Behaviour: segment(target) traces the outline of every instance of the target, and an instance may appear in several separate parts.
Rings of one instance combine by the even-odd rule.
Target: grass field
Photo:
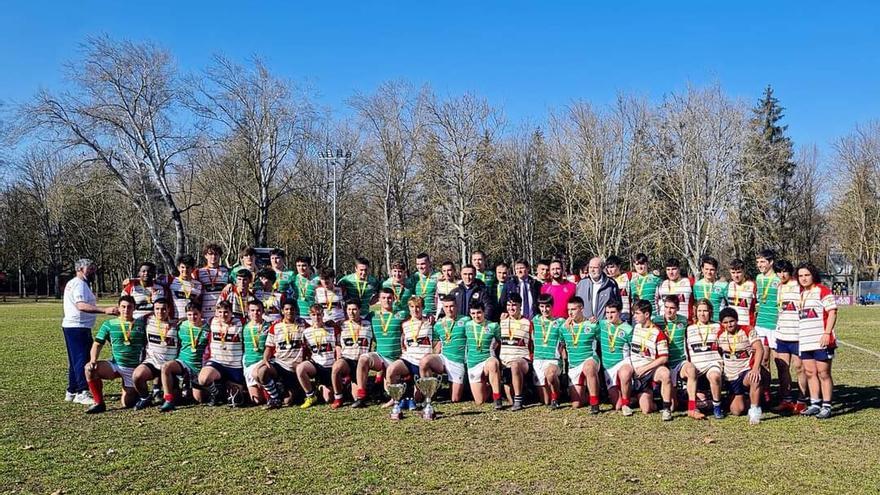
[[[118,409],[118,381],[106,387],[112,409],[101,416],[85,416],[81,406],[62,402],[66,379],[66,357],[60,327],[59,303],[0,304],[0,328],[4,337],[0,360],[0,492],[5,493],[557,493],[834,493],[880,493],[880,357],[843,345],[835,362],[835,416],[825,423],[811,418],[781,418],[767,412],[761,426],[749,427],[744,417],[696,423],[680,413],[671,423],[661,423],[658,415],[624,417],[606,412],[594,417],[581,410],[529,407],[520,413],[494,412],[483,406],[439,404],[443,418],[430,423],[411,416],[396,425],[386,418],[386,409],[332,411],[324,405],[304,411],[296,407],[277,410],[187,407],[163,416],[156,409],[140,412]],[[844,341],[880,353],[879,308],[844,308],[840,314],[839,337]]]

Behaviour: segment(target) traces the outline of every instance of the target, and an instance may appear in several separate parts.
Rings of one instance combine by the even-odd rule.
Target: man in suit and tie
[[[514,262],[514,277],[509,278],[505,283],[498,306],[500,308],[506,308],[507,302],[511,294],[518,294],[522,300],[522,315],[530,320],[538,312],[537,301],[541,291],[542,282],[534,278],[530,274],[530,267],[527,261],[521,259]]]

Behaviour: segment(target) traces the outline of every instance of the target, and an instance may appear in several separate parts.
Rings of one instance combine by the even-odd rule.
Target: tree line
[[[179,70],[170,51],[153,43],[97,37],[85,41],[78,57],[67,65],[65,90],[37,92],[28,102],[6,106],[2,123],[4,180],[0,196],[0,263],[9,291],[56,294],[74,259],[87,255],[99,263],[99,289],[112,291],[146,258],[173,272],[176,255],[199,252],[204,242],[219,242],[231,264],[242,245],[282,247],[290,254],[310,256],[318,267],[332,264],[333,203],[336,199],[340,269],[345,271],[356,256],[367,257],[381,273],[398,259],[411,266],[418,251],[462,263],[478,248],[492,260],[563,258],[570,269],[588,257],[645,253],[658,261],[675,255],[695,274],[700,256],[710,253],[723,261],[739,257],[752,264],[757,250],[770,247],[793,260],[809,260],[832,273],[831,254],[844,258],[855,267],[848,281],[876,277],[880,268],[880,124],[864,124],[834,142],[832,157],[820,157],[814,146],[795,147],[784,124],[784,109],[769,85],[751,104],[729,97],[718,84],[671,93],[656,102],[625,93],[603,107],[580,99],[550,111],[541,122],[510,122],[499,108],[475,93],[447,95],[403,80],[386,81],[370,92],[355,92],[345,103],[350,111],[343,119],[318,106],[313,89],[274,73],[260,57],[237,62],[217,55],[209,66],[191,74]]]

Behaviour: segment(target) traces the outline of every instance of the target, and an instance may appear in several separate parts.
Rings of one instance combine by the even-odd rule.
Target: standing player
[[[190,301],[185,308],[186,321],[178,324],[178,336],[180,343],[180,348],[177,358],[164,364],[161,370],[164,402],[160,408],[160,412],[169,412],[174,410],[175,394],[177,387],[177,377],[181,377],[182,385],[180,395],[192,395],[196,402],[203,402],[204,398],[201,387],[192,387],[193,380],[198,377],[203,365],[203,357],[208,344],[210,328],[203,320],[200,306]]]
[[[533,331],[531,321],[522,314],[522,299],[519,294],[513,293],[507,298],[506,310],[507,318],[502,318],[499,325],[501,339],[499,356],[502,366],[502,372],[505,376],[505,381],[510,383],[513,392],[511,411],[517,411],[522,409],[524,385],[525,380],[532,367],[533,347],[532,337]]]
[[[746,279],[744,261],[737,259],[730,261],[729,270],[731,280],[728,285],[727,302],[729,306],[735,310],[738,316],[738,325],[743,326],[747,326],[753,328],[755,324],[755,303],[756,297],[755,282]]]
[[[230,269],[228,282],[235,285],[239,271],[244,270],[249,271],[252,275],[257,273],[259,269],[256,262],[256,250],[250,246],[246,246],[241,249],[239,253],[239,262]]]
[[[637,253],[633,259],[633,265],[636,271],[632,275],[630,285],[631,304],[638,300],[646,300],[650,303],[653,312],[658,312],[656,306],[656,295],[657,289],[661,281],[657,276],[650,272],[648,264],[648,259],[646,255],[642,253]]]
[[[560,329],[568,365],[569,391],[573,408],[580,408],[588,399],[592,414],[599,414],[598,358],[595,353],[598,326],[594,323],[590,323],[583,314],[584,302],[579,296],[575,296],[568,302],[568,317]]]
[[[467,348],[466,352],[468,380],[475,403],[479,405],[487,401],[487,379],[490,386],[496,411],[503,407],[501,400],[501,387],[500,364],[496,355],[500,339],[499,324],[487,320],[483,303],[479,301],[471,303],[469,310],[470,319],[466,320],[466,325]]]
[[[369,319],[370,311],[370,306],[374,303],[379,290],[381,288],[380,284],[376,278],[369,274],[370,264],[368,260],[359,256],[355,262],[355,269],[354,273],[346,275],[340,279],[339,284],[342,287],[347,298],[356,298],[360,303],[360,314],[364,319]]]
[[[774,265],[774,272],[778,274],[780,282],[777,288],[777,300],[778,310],[775,337],[776,348],[775,355],[775,361],[778,372],[779,386],[779,394],[782,400],[777,410],[781,414],[799,414],[805,410],[808,398],[806,379],[802,363],[799,357],[800,293],[800,286],[797,280],[793,279],[794,269],[791,263],[786,260],[775,260]],[[791,380],[791,368],[795,368],[800,395],[796,400]]]
[[[232,312],[234,317],[244,320],[248,318],[248,303],[252,300],[256,299],[253,293],[252,279],[253,275],[249,270],[242,268],[237,271],[235,279],[235,285],[227,285],[220,294],[220,301],[230,302]]]
[[[412,295],[406,276],[406,266],[400,261],[396,261],[391,264],[391,272],[389,278],[383,282],[382,287],[391,289],[394,295],[394,312],[402,311],[408,314],[408,306],[407,302]]]
[[[576,288],[576,284],[564,278],[563,262],[559,260],[552,260],[549,265],[550,281],[541,286],[541,294],[549,294],[552,298],[553,305],[551,314],[553,318],[567,318],[567,305],[570,299],[575,296]]]
[[[800,414],[808,416],[814,415],[821,420],[831,417],[831,404],[833,389],[833,380],[831,374],[831,366],[837,344],[834,329],[837,317],[837,309],[834,297],[830,289],[819,283],[818,269],[810,263],[802,263],[797,268],[797,275],[801,290],[800,297],[799,350],[808,383],[811,400],[808,408]]]
[[[755,329],[764,349],[762,366],[769,374],[771,358],[776,349],[776,337],[775,330],[777,322],[778,312],[777,297],[780,280],[772,268],[777,254],[773,250],[765,249],[756,255],[756,264],[759,271],[755,281],[757,298],[756,305]],[[763,384],[765,402],[770,403],[769,379]],[[778,365],[777,372],[781,374]]]
[[[631,321],[631,288],[632,272],[622,272],[622,261],[619,257],[612,255],[607,258],[605,267],[607,276],[616,282],[618,286],[622,308],[620,316],[623,321]]]
[[[278,409],[283,404],[292,402],[297,390],[299,373],[299,367],[303,361],[307,345],[304,335],[303,322],[296,319],[297,309],[296,303],[292,300],[287,300],[282,307],[282,320],[277,321],[270,326],[265,342],[265,349],[263,357],[263,365],[257,371],[257,378],[260,385],[265,389],[269,396],[266,409]],[[319,311],[316,315],[311,315],[311,325],[316,333],[318,328],[324,330]],[[331,336],[336,334],[332,328],[327,331]],[[329,368],[327,374],[327,384],[329,387]],[[331,354],[336,353],[334,344]],[[322,353],[326,353],[326,349],[321,349]]]
[[[223,253],[222,249],[219,245],[211,243],[205,246],[203,252],[206,261],[206,265],[196,271],[196,277],[202,285],[203,292],[202,301],[202,310],[204,320],[208,322],[213,318],[216,304],[219,302],[220,295],[226,285],[228,277],[228,269],[220,264],[220,259]]]
[[[250,400],[254,404],[261,404],[265,399],[258,379],[259,373],[259,368],[266,366],[267,362],[263,360],[265,352],[267,337],[269,333],[271,323],[263,319],[264,311],[263,303],[258,299],[252,299],[247,303],[248,321],[243,330],[244,334],[244,348],[243,361],[245,382],[248,388]]]
[[[540,259],[536,264],[535,274],[534,278],[543,284],[550,282],[550,275],[549,270],[550,264],[550,260],[544,259]]]
[[[738,324],[738,315],[736,310],[730,307],[722,310],[720,315],[721,327],[717,337],[723,360],[724,377],[728,384],[728,390],[730,397],[730,413],[735,416],[742,415],[746,410],[745,394],[748,394],[750,406],[748,410],[749,424],[755,425],[760,423],[762,412],[760,405],[762,373],[761,363],[763,348],[753,328]]]
[[[467,337],[466,332],[466,318],[457,316],[454,297],[445,296],[442,302],[443,309],[445,316],[437,321],[434,325],[435,339],[440,343],[441,353],[427,355],[420,364],[420,373],[424,378],[440,373],[446,373],[451,386],[451,402],[461,402],[464,396],[465,358]]]
[[[338,408],[342,403],[344,395],[344,383],[356,377],[356,373],[358,362],[361,356],[370,352],[373,340],[370,321],[362,318],[359,311],[364,299],[353,299],[346,302],[346,310],[347,318],[341,325],[339,340],[336,354],[337,358],[333,365],[331,372],[331,378],[334,394],[334,408]],[[353,391],[352,395],[356,395],[358,390],[366,387],[366,383],[352,382]]]
[[[161,298],[167,299],[166,288],[156,280],[156,267],[154,263],[148,261],[141,264],[138,278],[128,280],[123,289],[121,295],[129,295],[133,297],[136,305],[133,316],[137,319],[153,314],[153,305],[155,300]]]
[[[698,378],[692,382],[689,376],[687,385],[688,395],[688,415],[697,419],[701,419],[705,416],[696,409],[696,396],[698,384],[701,379],[708,381],[712,398],[714,418],[722,420],[724,416],[721,400],[721,391],[723,363],[718,344],[718,335],[720,331],[720,324],[712,322],[713,307],[709,299],[700,299],[697,304],[696,309],[697,322],[687,328],[687,338],[688,368],[692,368]]]
[[[560,351],[562,339],[560,331],[562,320],[554,318],[553,311],[556,302],[551,295],[545,293],[538,297],[538,305],[540,313],[532,319],[534,356],[534,382],[539,391],[543,403],[549,405],[551,409],[559,408],[560,373],[562,368],[561,355]],[[551,262],[551,275],[553,265]],[[545,283],[544,287],[550,285]]]
[[[366,407],[367,386],[370,369],[379,373],[385,373],[391,365],[400,358],[402,351],[402,326],[408,315],[402,311],[394,312],[394,292],[386,287],[379,290],[379,310],[375,313],[371,323],[375,346],[373,351],[360,356],[357,365],[357,382],[360,386],[355,393],[355,399],[352,405],[353,408]]]
[[[602,367],[606,386],[613,407],[625,416],[631,416],[633,412],[629,403],[633,371],[629,356],[633,330],[632,326],[620,318],[622,311],[622,303],[618,301],[611,301],[606,307],[605,319],[599,321],[598,325]]]
[[[313,278],[311,270],[311,258],[303,256],[299,256],[295,261],[296,273],[292,280],[290,291],[297,301],[298,315],[309,315],[310,309],[315,302],[315,294],[316,282]]]
[[[407,377],[416,381],[420,375],[420,364],[431,353],[436,343],[439,350],[439,344],[435,342],[432,323],[423,313],[423,301],[417,297],[412,297],[409,302],[409,318],[402,324],[402,349],[401,358],[393,362],[388,369],[388,382],[392,384],[399,383]],[[400,418],[400,410],[404,402],[410,410],[416,410],[416,405],[414,399],[415,391],[410,395],[396,403],[392,412],[392,417]]]
[[[459,285],[460,281],[457,277],[454,263],[450,261],[446,261],[441,266],[440,276],[438,277],[437,288],[437,297],[438,301],[441,300],[448,295]],[[441,316],[442,305],[438,304],[437,311],[437,316]]]
[[[423,299],[425,303],[424,314],[429,316],[433,316],[437,314],[438,306],[438,280],[439,274],[433,271],[430,256],[424,252],[418,254],[416,260],[416,273],[409,277],[407,284],[411,293]]]
[[[160,298],[153,301],[154,314],[145,317],[146,345],[146,357],[142,363],[136,367],[133,373],[133,380],[139,399],[135,405],[136,410],[144,409],[152,404],[155,396],[161,396],[161,370],[166,363],[175,360],[179,352],[178,325],[170,319],[170,304],[166,299]],[[149,380],[156,380],[152,396],[146,385]]]
[[[134,298],[129,295],[123,295],[118,300],[119,318],[107,320],[99,328],[90,352],[90,359],[85,368],[86,380],[95,402],[85,412],[89,414],[104,413],[106,409],[103,394],[103,380],[122,379],[122,394],[121,401],[124,408],[132,407],[137,399],[137,393],[134,387],[133,372],[138,365],[146,342],[145,321],[133,319],[135,304]],[[103,346],[109,342],[111,347],[112,361],[98,360]]]
[[[655,307],[662,308],[662,301],[668,296],[673,295],[679,300],[679,307],[678,314],[684,317],[687,321],[691,321],[693,310],[693,280],[688,277],[682,277],[681,272],[680,263],[677,258],[669,258],[665,264],[665,268],[667,279],[661,283],[656,292]]]
[[[643,299],[633,304],[633,317],[636,324],[634,328],[630,349],[631,362],[633,367],[633,390],[639,397],[639,404],[641,411],[645,414],[652,412],[655,408],[653,397],[653,384],[659,382],[662,402],[661,417],[662,421],[669,421],[673,419],[671,407],[672,403],[672,388],[671,375],[667,366],[669,356],[668,339],[665,333],[651,321],[651,306],[649,302]]]
[[[503,285],[503,281],[499,283],[496,279],[495,273],[487,268],[487,263],[485,253],[481,250],[475,250],[471,256],[471,264],[476,268],[476,279],[481,281],[490,289],[490,293],[494,293],[496,286]]]
[[[316,304],[309,310],[310,323],[302,332],[303,345],[308,355],[308,359],[301,362],[296,368],[296,373],[300,385],[307,396],[300,408],[307,409],[319,401],[311,379],[316,379],[316,385],[323,390],[322,397],[327,404],[332,402],[332,384],[331,379],[332,369],[336,359],[336,349],[339,343],[339,335],[334,328],[329,328],[325,326],[322,320],[323,309],[320,305]],[[341,400],[337,403],[333,401],[331,407],[335,409],[341,404]]]
[[[319,285],[315,288],[314,297],[315,304],[320,304],[324,309],[323,320],[337,325],[344,321],[346,316],[344,305],[344,298],[345,294],[342,288],[335,285],[334,281],[335,277],[335,272],[330,268],[321,269]]]
[[[195,277],[195,259],[190,255],[182,255],[177,258],[178,277],[169,277],[166,283],[169,289],[170,296],[174,305],[174,312],[173,316],[181,320],[186,319],[186,308],[191,302],[201,305],[202,297],[202,285]]]
[[[262,303],[264,308],[263,319],[270,323],[274,323],[282,318],[282,306],[288,292],[280,290],[277,277],[279,273],[269,268],[261,268],[257,275],[257,282],[254,286],[253,291],[253,297]]]
[[[728,292],[728,282],[717,280],[718,261],[713,257],[709,256],[705,256],[700,259],[702,278],[694,284],[694,296],[696,301],[706,300],[710,301],[714,312],[711,316],[711,320],[717,322],[720,311],[725,306],[725,302]]]
[[[678,314],[678,298],[673,295],[669,295],[662,300],[662,316],[656,322],[666,336],[668,344],[668,359],[665,365],[670,371],[673,388],[673,411],[676,407],[677,395],[676,390],[681,380],[685,380],[694,387],[694,395],[697,377],[696,370],[692,367],[687,366],[686,337],[688,322],[684,317]]]
[[[245,386],[245,382],[242,365],[243,351],[243,319],[233,317],[231,302],[226,301],[219,301],[215,309],[216,316],[210,321],[210,329],[207,356],[207,360],[200,373],[198,379],[199,383],[209,391],[209,405],[216,406],[223,404],[221,394],[232,389],[228,397],[229,404],[234,407],[240,405],[241,389]]]
[[[270,266],[275,275],[272,290],[285,295],[293,293],[293,285],[296,273],[287,269],[286,260],[286,253],[283,249],[275,248],[270,251]],[[306,316],[307,312],[299,313]]]

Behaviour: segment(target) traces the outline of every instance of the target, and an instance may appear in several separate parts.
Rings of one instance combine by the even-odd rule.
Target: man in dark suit
[[[474,265],[469,264],[462,267],[460,274],[462,280],[457,287],[449,293],[455,298],[457,311],[460,316],[469,316],[470,305],[478,301],[482,303],[486,314],[494,314],[494,304],[489,290],[484,282],[476,278],[476,269]]]
[[[505,283],[498,306],[498,308],[505,308],[510,295],[514,294],[518,294],[522,300],[522,315],[529,319],[538,313],[537,302],[542,284],[542,282],[534,278],[530,274],[530,267],[527,261],[521,259],[514,262],[514,277],[509,278]]]

